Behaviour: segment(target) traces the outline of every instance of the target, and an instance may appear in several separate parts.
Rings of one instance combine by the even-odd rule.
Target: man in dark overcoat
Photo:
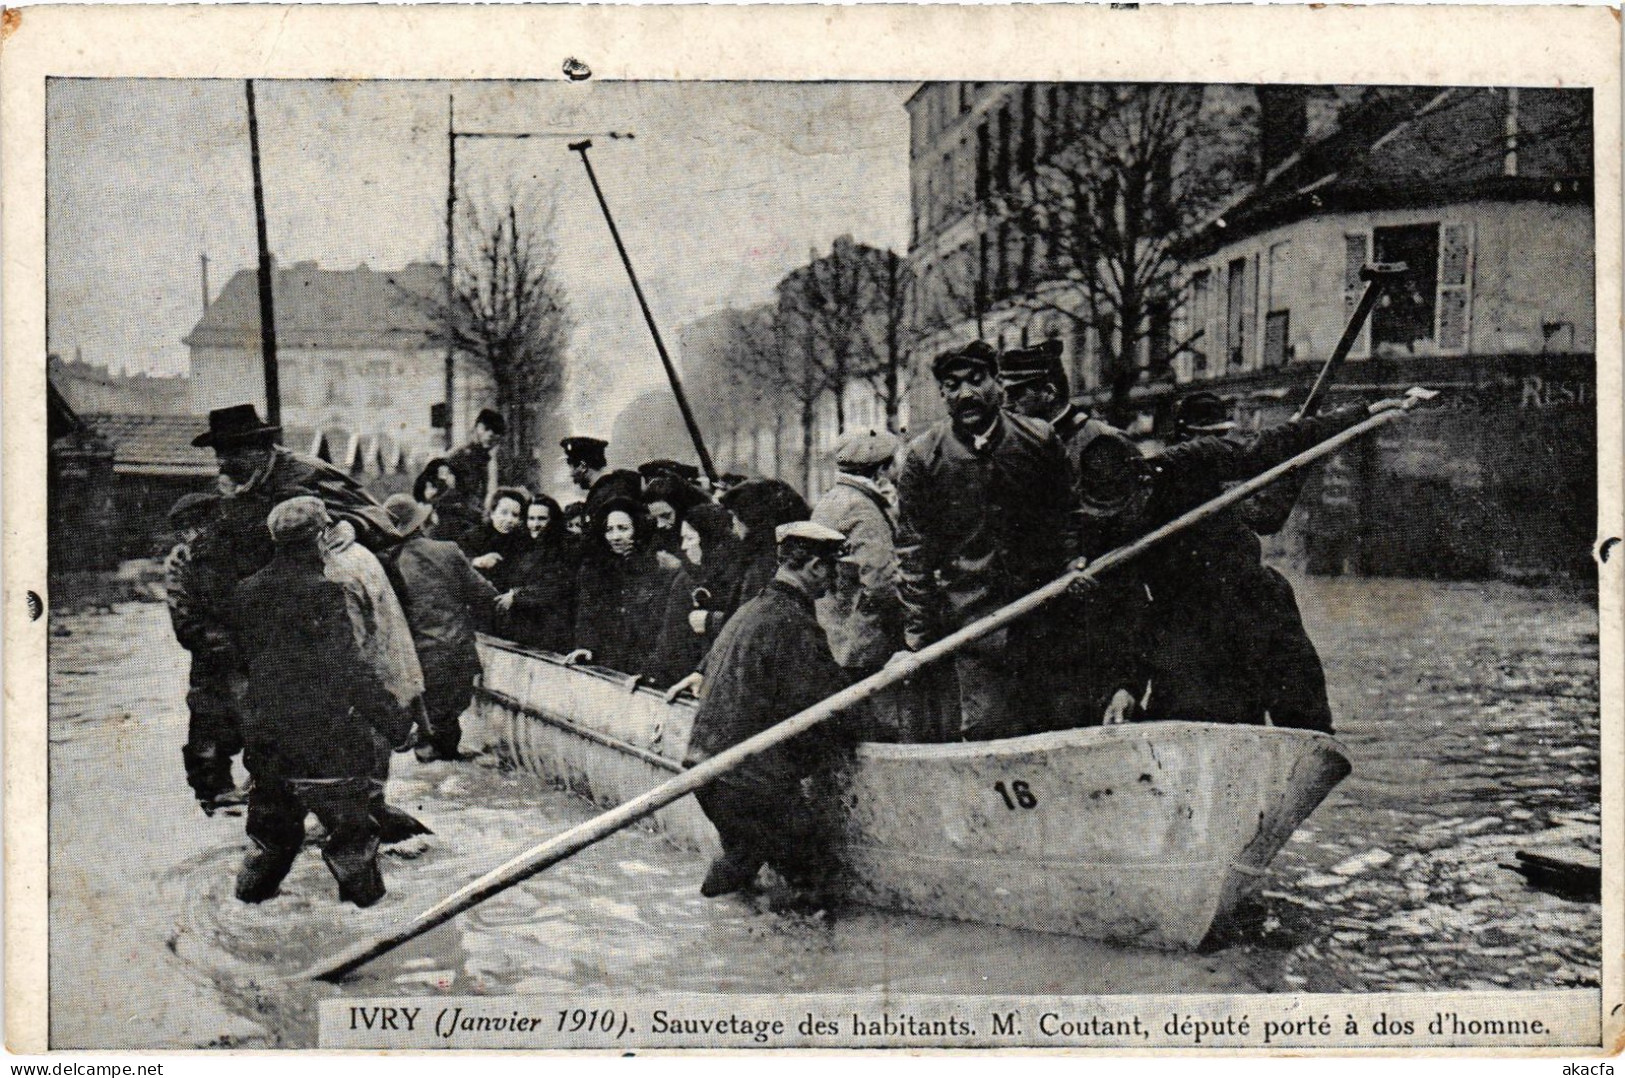
[[[1054,633],[1065,639],[1064,658],[1045,673],[1056,693],[1052,717],[1058,729],[1125,720],[1142,697],[1148,676],[1144,656],[1138,645],[1148,604],[1133,566],[1128,566],[1096,583],[1087,594],[1063,596],[1037,615],[1048,619]],[[1065,447],[1075,483],[1082,453],[1095,438],[1121,432],[1072,402],[1060,341],[1048,341],[1035,347],[1008,350],[999,356],[1000,377],[1010,411],[1049,423]],[[1088,530],[1091,516],[1085,513],[1079,530]]]
[[[179,540],[169,553],[164,566],[166,601],[176,639],[190,655],[188,694],[189,728],[182,752],[187,780],[206,815],[242,803],[232,776],[232,758],[243,749],[239,709],[233,682],[238,666],[228,622],[229,598],[235,581],[207,542],[207,533],[216,526],[220,500],[217,494],[189,493],[181,497],[168,514]]]
[[[1221,517],[1192,527],[1151,549],[1139,559],[1139,577],[1151,595],[1144,644],[1151,679],[1147,719],[1262,724],[1268,709],[1262,685],[1251,672],[1250,647],[1239,610],[1254,603],[1234,578],[1237,566],[1257,563],[1257,538],[1248,529],[1227,524]],[[1080,491],[1084,506],[1096,514],[1090,557],[1148,532],[1221,494],[1227,484],[1249,479],[1381,411],[1410,404],[1386,399],[1368,407],[1356,405],[1268,428],[1246,438],[1200,436],[1144,458],[1135,443],[1118,434],[1095,439],[1081,458]],[[1330,731],[1330,713],[1285,717],[1276,723]]]
[[[331,465],[276,443],[282,428],[262,421],[251,403],[210,411],[209,429],[192,440],[194,446],[214,448],[219,466],[222,494],[219,522],[210,538],[232,562],[234,579],[244,579],[269,563],[274,550],[265,528],[266,517],[276,504],[301,494],[319,497],[334,518],[350,521],[361,544],[378,553],[400,540],[383,508],[351,475]]]
[[[1077,544],[1076,497],[1064,447],[1047,423],[1004,412],[995,350],[979,341],[938,355],[931,366],[949,415],[903,446],[898,465],[899,527],[897,549],[905,647],[913,652],[1052,580],[1065,570]],[[956,652],[954,667],[959,683],[959,738],[988,741],[1055,726],[1056,685],[1042,675],[1064,656],[1064,638],[1049,619],[1034,615]]]
[[[609,443],[599,438],[588,436],[571,436],[561,440],[560,444],[564,452],[564,460],[577,487],[584,492],[588,514],[596,513],[605,502],[615,498],[628,498],[641,501],[643,489],[643,478],[638,472],[620,469],[607,471],[607,449]]]
[[[419,761],[459,760],[460,717],[472,700],[474,680],[482,671],[474,635],[491,624],[497,591],[485,576],[474,569],[456,543],[428,538],[421,531],[434,510],[405,494],[396,494],[385,503],[396,528],[406,537],[390,554],[405,592],[401,598],[424,679],[427,723],[415,751]]]
[[[247,832],[254,844],[237,879],[236,894],[244,902],[261,902],[275,895],[302,847],[307,813],[314,813],[327,830],[322,856],[337,881],[341,898],[364,908],[386,893],[377,862],[378,826],[368,811],[375,757],[374,728],[399,749],[410,735],[411,723],[358,652],[342,588],[326,579],[320,544],[326,515],[319,499],[303,495],[277,504],[265,522],[276,548],[271,563],[237,587],[233,611],[234,634],[248,673],[248,705],[244,714],[246,751],[255,781],[249,797]]]
[[[813,605],[829,588],[845,540],[838,531],[805,521],[782,525],[777,532],[780,569],[762,593],[741,607],[725,625],[701,668],[700,701],[685,760],[690,766],[713,757],[838,692],[848,681],[832,657]],[[792,884],[815,896],[830,869],[816,809],[802,788],[804,782],[825,769],[842,741],[841,732],[827,723],[761,753],[698,791],[695,798],[717,829],[724,850],[702,882],[701,893],[711,898],[750,887],[765,862]]]
[[[483,408],[478,414],[469,441],[451,453],[445,460],[455,476],[455,488],[448,494],[464,503],[466,512],[478,520],[489,511],[489,496],[496,486],[493,450],[506,431],[506,421],[500,413],[490,408]]]

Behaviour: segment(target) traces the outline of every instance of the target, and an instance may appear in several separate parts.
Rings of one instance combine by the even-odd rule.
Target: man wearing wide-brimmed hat
[[[400,539],[382,506],[345,471],[276,443],[282,428],[263,422],[252,404],[240,404],[209,412],[209,429],[192,440],[194,446],[212,448],[217,456],[223,489],[221,535],[236,564],[236,578],[243,579],[268,563],[273,552],[264,524],[267,513],[278,503],[302,494],[318,497],[333,517],[350,521],[363,545],[375,551],[391,546]]]
[[[405,609],[424,680],[428,726],[415,750],[419,761],[458,760],[461,735],[460,716],[472,700],[473,682],[482,669],[475,642],[476,631],[489,626],[497,594],[492,584],[472,566],[456,543],[428,538],[421,531],[433,510],[405,494],[395,494],[384,503],[404,541],[390,553],[405,591]]]

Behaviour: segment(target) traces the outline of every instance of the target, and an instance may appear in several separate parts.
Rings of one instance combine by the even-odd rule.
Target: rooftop
[[[416,261],[399,270],[373,271],[364,264],[352,270],[323,270],[315,262],[302,262],[272,269],[273,303],[278,345],[291,347],[362,348],[428,344],[434,324],[421,299],[439,296],[444,280],[440,265]],[[256,271],[244,269],[234,274],[183,343],[193,347],[259,348],[259,301]]]

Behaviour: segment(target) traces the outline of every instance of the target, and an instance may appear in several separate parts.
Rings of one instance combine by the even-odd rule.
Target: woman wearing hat
[[[736,608],[760,593],[777,573],[776,530],[781,525],[811,519],[811,509],[801,495],[783,481],[775,479],[749,480],[728,491],[720,501],[732,512],[740,527],[740,535],[744,543],[745,565],[734,604]]]
[[[743,568],[743,545],[734,531],[732,514],[720,506],[707,502],[691,508],[680,526],[685,570],[677,576],[669,596],[656,665],[660,681],[673,684],[697,670],[733,611]]]
[[[650,545],[651,523],[640,502],[629,498],[613,498],[599,505],[592,516],[578,579],[574,644],[567,662],[586,662],[642,677],[657,678],[656,660],[668,599],[676,588],[693,587],[681,570],[663,567]]]

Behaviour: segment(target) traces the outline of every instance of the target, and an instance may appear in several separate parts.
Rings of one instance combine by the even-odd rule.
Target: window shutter
[[[1361,268],[1370,260],[1370,233],[1345,233],[1345,260],[1344,327],[1353,316],[1364,290],[1364,285],[1359,276]],[[1350,354],[1356,356],[1370,355],[1370,322],[1368,318],[1352,348]]]
[[[1469,345],[1472,251],[1472,226],[1467,223],[1447,223],[1440,227],[1440,240],[1436,338],[1440,352],[1457,353],[1466,351]]]

